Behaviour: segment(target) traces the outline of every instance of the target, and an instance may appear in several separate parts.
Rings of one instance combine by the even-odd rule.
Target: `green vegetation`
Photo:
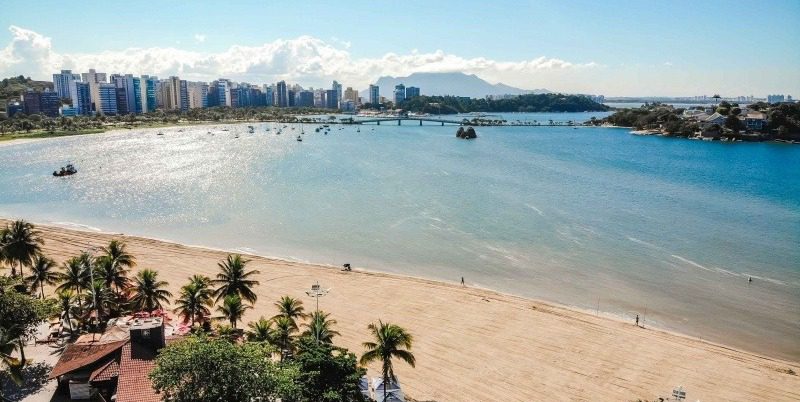
[[[473,98],[450,96],[424,96],[414,97],[403,102],[397,106],[406,111],[418,113],[441,114],[448,114],[478,112],[571,112],[602,111],[611,110],[607,106],[595,102],[582,95],[546,94],[528,94],[501,99]]]
[[[20,76],[7,78],[0,81],[0,110],[5,110],[7,102],[12,99],[19,99],[20,95],[23,94],[26,89],[31,88],[37,91],[42,91],[45,89],[53,89],[53,83],[48,81],[36,81],[21,75]]]
[[[266,399],[299,402],[326,401],[364,401],[359,389],[359,380],[367,371],[359,365],[356,355],[333,344],[337,336],[336,321],[323,311],[306,314],[302,301],[286,295],[275,302],[276,315],[269,319],[263,317],[247,325],[247,332],[236,328],[244,313],[256,301],[257,271],[245,269],[248,261],[237,255],[230,255],[219,264],[219,273],[215,281],[200,275],[191,276],[174,302],[175,311],[186,323],[190,323],[193,335],[160,349],[155,370],[149,374],[155,388],[171,401],[205,401]],[[158,279],[157,271],[142,268],[132,277],[132,272],[137,266],[136,259],[122,242],[112,241],[95,255],[85,252],[67,259],[59,266],[41,253],[44,242],[33,224],[16,220],[0,230],[0,268],[8,268],[14,276],[0,274],[0,376],[19,381],[25,364],[24,341],[33,336],[39,323],[48,318],[57,317],[64,323],[63,333],[73,338],[81,333],[102,331],[106,320],[144,311],[151,312],[166,305],[172,296],[166,289],[169,284]],[[413,366],[416,360],[410,350],[413,338],[405,329],[392,324],[379,322],[368,326],[373,340],[364,344],[367,349],[360,360],[362,364],[381,361],[384,378],[394,378],[392,359],[400,358]],[[222,315],[213,319],[228,323],[212,330],[210,313],[215,305]],[[53,286],[55,291],[49,296],[46,289]],[[93,314],[96,310],[100,323],[96,323]],[[216,304],[214,294],[222,297]],[[94,276],[95,282],[90,281],[90,271]]]

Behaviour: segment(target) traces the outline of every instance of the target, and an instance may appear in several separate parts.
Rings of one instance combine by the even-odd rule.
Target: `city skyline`
[[[285,81],[315,87],[328,87],[333,79],[363,91],[381,76],[404,76],[416,72],[463,72],[524,89],[545,88],[555,92],[604,94],[608,96],[685,96],[720,93],[728,96],[800,93],[800,50],[792,44],[800,34],[800,28],[790,22],[800,17],[800,3],[775,1],[767,10],[753,10],[745,4],[679,2],[661,5],[614,2],[600,6],[581,2],[563,6],[549,1],[514,5],[519,12],[508,13],[508,6],[479,10],[474,2],[460,8],[467,16],[454,19],[446,13],[448,1],[426,6],[411,2],[401,9],[388,7],[384,10],[357,1],[348,6],[239,3],[220,9],[205,1],[190,5],[174,2],[158,5],[150,18],[117,18],[110,11],[116,6],[63,8],[61,3],[43,1],[35,4],[12,1],[5,5],[0,21],[0,77],[23,75],[46,81],[53,72],[64,69],[140,75],[149,74],[164,77],[175,75],[190,81],[212,81],[219,78],[256,83]],[[408,16],[408,25],[386,26],[387,10]],[[65,33],[63,21],[89,20],[77,33]],[[224,29],[215,29],[211,20],[233,21],[238,14],[242,24],[226,23]],[[619,15],[626,15],[625,23],[615,23]],[[418,23],[426,29],[405,29]],[[144,5],[124,2],[133,9]],[[285,18],[263,19],[276,14]]]

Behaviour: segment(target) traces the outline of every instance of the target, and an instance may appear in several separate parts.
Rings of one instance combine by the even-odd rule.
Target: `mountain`
[[[550,91],[543,89],[525,90],[500,83],[496,84],[491,84],[473,74],[468,75],[460,72],[447,73],[420,72],[404,77],[396,77],[384,76],[379,78],[376,84],[380,87],[380,94],[385,97],[391,99],[395,85],[402,83],[407,87],[412,86],[419,87],[422,95],[450,95],[480,98],[490,95],[499,95],[510,94],[514,95],[527,94],[537,94],[550,93]],[[368,99],[368,90],[361,95]]]

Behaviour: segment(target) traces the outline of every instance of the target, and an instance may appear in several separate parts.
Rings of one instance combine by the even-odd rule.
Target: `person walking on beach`
[[[637,328],[639,325],[639,315],[637,314],[635,319],[636,323]]]
[[[461,278],[461,285],[464,286],[465,286],[465,283],[463,275]]]

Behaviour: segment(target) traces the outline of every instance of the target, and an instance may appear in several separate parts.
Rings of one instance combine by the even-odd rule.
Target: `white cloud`
[[[383,75],[403,76],[416,72],[446,72],[461,71],[479,76],[490,81],[530,88],[546,86],[556,90],[569,88],[553,88],[552,78],[567,80],[582,71],[602,67],[593,62],[579,63],[543,56],[521,61],[499,61],[481,57],[466,58],[440,50],[429,53],[421,53],[415,50],[408,54],[388,53],[378,58],[353,58],[348,51],[350,44],[335,37],[329,42],[310,36],[302,36],[292,39],[280,39],[257,46],[232,46],[226,50],[215,53],[184,50],[172,47],[131,48],[93,53],[60,53],[54,48],[49,38],[28,29],[11,26],[12,40],[0,53],[0,76],[25,74],[40,79],[49,79],[52,73],[62,69],[70,69],[80,72],[93,68],[108,73],[152,74],[162,77],[177,75],[190,80],[211,80],[222,77],[255,83],[273,82],[281,80],[316,86],[327,85],[334,78],[348,86],[363,88]],[[201,44],[207,36],[195,33],[194,40]]]

